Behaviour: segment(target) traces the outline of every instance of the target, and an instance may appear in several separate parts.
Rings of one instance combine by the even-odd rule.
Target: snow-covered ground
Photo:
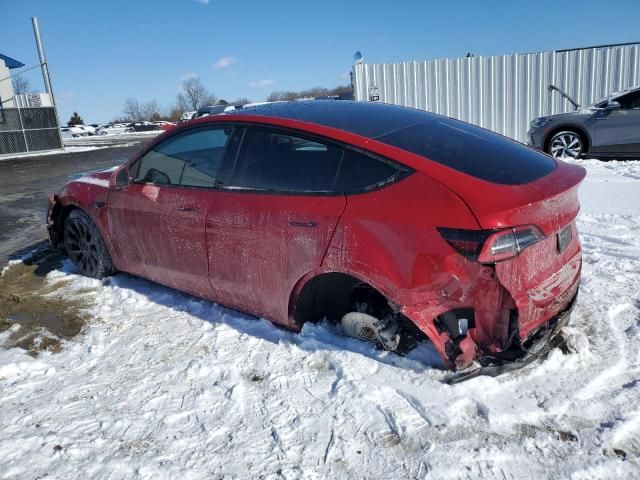
[[[63,139],[63,149],[52,150],[0,155],[0,161],[13,160],[17,158],[24,158],[90,151],[103,148],[116,147],[126,147],[149,141],[165,131],[157,130],[156,131],[140,132],[131,132],[118,134],[98,135],[74,138]]]
[[[477,478],[518,479],[561,478],[585,479],[640,478],[640,162],[602,162],[591,160],[581,162],[590,172],[580,191],[583,208],[578,222],[584,249],[584,272],[579,300],[566,334],[571,353],[552,352],[547,359],[520,371],[495,378],[481,377],[452,386],[441,382],[449,373],[429,367],[434,361],[427,350],[405,358],[380,352],[356,340],[343,338],[326,325],[307,325],[300,335],[284,331],[267,323],[123,274],[101,282],[76,276],[70,263],[48,275],[48,281],[59,286],[57,295],[88,298],[90,319],[81,335],[64,343],[61,353],[42,353],[35,359],[16,349],[0,351],[0,478],[251,478]]]

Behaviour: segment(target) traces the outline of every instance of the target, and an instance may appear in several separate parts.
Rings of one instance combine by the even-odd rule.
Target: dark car
[[[587,155],[597,157],[640,158],[640,87],[635,87],[611,95],[587,107],[581,107],[574,101],[561,92],[578,109],[574,112],[566,113],[536,118],[531,123],[526,143],[558,158],[579,158]]]
[[[162,129],[159,125],[149,122],[141,121],[143,122],[134,122],[127,125],[126,128],[136,132],[140,132],[160,130]]]
[[[415,109],[368,102],[303,101],[274,103],[191,121],[162,134],[119,168],[74,179],[51,198],[48,220],[52,244],[64,246],[79,273],[98,278],[121,270],[262,317],[295,331],[306,322],[336,321],[346,335],[369,341],[389,351],[405,352],[420,341],[431,341],[448,367],[467,367],[477,359],[484,364],[538,356],[567,321],[577,293],[582,261],[575,220],[579,210],[577,188],[587,172],[581,167],[556,160],[519,143],[470,124]]]

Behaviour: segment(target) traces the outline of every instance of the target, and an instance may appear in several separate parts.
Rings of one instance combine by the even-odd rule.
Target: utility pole
[[[48,67],[40,34],[39,30],[39,26],[37,17],[32,17],[32,23],[41,67],[45,88],[48,95],[50,96],[52,104],[55,108],[55,101],[50,79],[49,74]]]

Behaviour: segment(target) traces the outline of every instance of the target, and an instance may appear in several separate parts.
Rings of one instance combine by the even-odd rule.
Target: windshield
[[[609,101],[613,99],[617,98],[640,88],[636,87],[630,88],[623,90],[615,92],[585,107],[586,108],[602,108],[606,107]]]

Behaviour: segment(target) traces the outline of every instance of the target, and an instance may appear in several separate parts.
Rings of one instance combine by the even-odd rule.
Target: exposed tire
[[[579,158],[586,152],[586,146],[583,138],[581,134],[573,130],[564,130],[556,133],[552,136],[548,143],[547,152],[555,158],[569,158],[574,159]]]
[[[99,135],[103,136],[108,134],[108,132],[104,131],[103,131],[99,133],[101,134]]]
[[[70,258],[80,273],[85,276],[93,278],[102,278],[111,275],[116,272],[112,260],[105,243],[97,227],[88,215],[80,210],[73,210],[66,219],[64,225],[64,246]]]

